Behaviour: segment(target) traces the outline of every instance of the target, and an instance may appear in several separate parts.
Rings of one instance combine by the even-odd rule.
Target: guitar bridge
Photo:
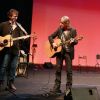
[[[8,40],[6,38],[3,42],[3,46],[6,46],[8,44]]]
[[[55,46],[54,51],[57,51],[57,47],[56,48]]]

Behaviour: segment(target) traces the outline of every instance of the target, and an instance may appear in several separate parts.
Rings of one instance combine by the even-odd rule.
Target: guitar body
[[[54,38],[54,43],[58,44],[57,45],[57,46],[56,50],[54,47],[53,49],[51,45],[48,40],[46,43],[46,44],[45,48],[46,46],[45,50],[46,48],[46,52],[48,56],[48,57],[52,58],[56,56],[57,53],[61,52],[62,48],[62,45],[65,44],[69,44],[70,42],[70,40],[68,40],[62,43],[60,39],[56,38],[55,40]],[[78,41],[83,39],[83,37],[81,36],[79,37],[75,37],[74,39]]]
[[[56,56],[57,53],[61,52],[62,46],[59,46],[61,42],[61,40],[59,39],[54,39],[54,44],[55,42],[58,46],[58,47],[54,49],[54,47],[53,49],[49,41],[46,42],[45,49],[48,56],[48,57],[52,58]]]
[[[2,43],[4,45],[0,45],[0,52],[4,47],[11,47],[13,45],[13,41],[20,40],[21,39],[25,39],[30,37],[30,35],[18,37],[16,38],[12,38],[12,36],[11,35],[7,35],[3,37],[1,35],[0,38],[0,44]]]
[[[1,46],[0,47],[0,51],[5,47],[11,47],[13,45],[13,41],[11,35],[7,35],[3,37],[1,35],[0,38],[0,42],[1,42],[5,45]]]

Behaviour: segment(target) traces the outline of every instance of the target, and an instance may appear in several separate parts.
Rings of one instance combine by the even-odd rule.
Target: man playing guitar
[[[16,38],[18,37],[27,35],[27,33],[23,32],[22,28],[21,30],[22,26],[20,29],[20,25],[17,21],[19,12],[15,9],[10,9],[7,14],[7,15],[9,19],[10,20],[0,23],[0,36],[3,37],[10,36],[9,39],[6,39],[3,41],[2,42],[0,38],[0,46],[3,47],[4,47],[3,50],[0,51],[0,87],[1,89],[4,82],[5,71],[6,71],[7,81],[7,89],[14,91],[16,90],[16,88],[14,84],[15,78],[16,68],[18,64],[18,60],[19,52],[21,45],[22,42],[18,41],[20,40],[13,41],[13,46],[12,43],[12,38]],[[8,47],[5,46],[9,43],[10,43],[10,46]]]
[[[52,93],[61,93],[60,87],[61,85],[61,72],[63,64],[63,60],[65,60],[66,72],[67,72],[66,75],[66,91],[69,91],[71,89],[72,85],[72,61],[74,58],[74,44],[75,46],[78,42],[78,40],[74,38],[78,35],[77,34],[76,29],[72,27],[71,28],[70,21],[70,20],[68,16],[63,16],[60,20],[60,25],[55,32],[48,37],[52,48],[53,49],[56,51],[58,47],[59,47],[57,43],[55,43],[55,38],[60,39],[60,40],[62,44],[60,44],[61,48],[61,51],[57,53],[56,53],[54,57],[56,57],[56,63],[57,67],[56,68],[55,79],[55,83],[53,89],[49,92]],[[68,41],[67,43],[65,42]]]

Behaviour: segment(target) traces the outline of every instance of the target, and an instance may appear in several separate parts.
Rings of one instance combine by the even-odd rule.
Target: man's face
[[[70,26],[70,21],[68,20],[65,22],[60,22],[60,27],[62,28],[66,28]]]
[[[18,18],[18,15],[15,13],[11,13],[13,14],[9,17],[12,22],[16,22]]]

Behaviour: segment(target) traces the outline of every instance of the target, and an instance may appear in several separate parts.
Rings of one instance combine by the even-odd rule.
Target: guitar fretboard
[[[26,35],[28,36],[22,36],[17,38],[13,38],[13,41],[22,39],[30,37],[30,35]]]

